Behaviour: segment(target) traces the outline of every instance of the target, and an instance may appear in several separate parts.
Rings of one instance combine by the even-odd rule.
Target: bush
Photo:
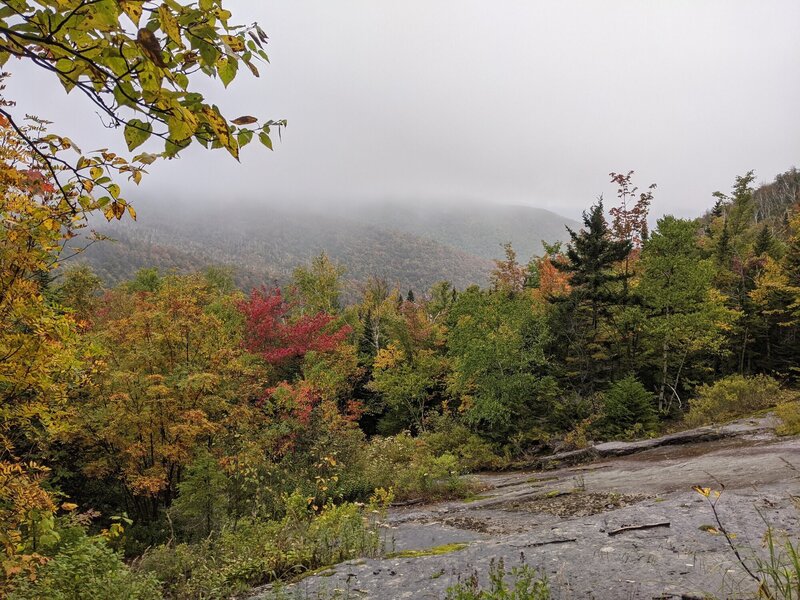
[[[362,468],[365,486],[371,489],[383,488],[387,489],[391,488],[398,499],[438,499],[465,496],[470,490],[470,484],[461,477],[462,468],[457,457],[449,452],[436,456],[424,438],[413,438],[409,433],[405,432],[394,436],[373,438],[367,447]]]
[[[8,600],[39,600],[45,598],[49,600],[156,600],[162,598],[158,582],[152,575],[132,572],[117,553],[110,549],[104,538],[79,535],[75,539],[65,543],[48,562],[37,570],[36,579],[22,578],[15,582],[15,587]]]
[[[794,401],[792,402],[786,402],[777,406],[775,413],[781,422],[775,431],[780,435],[800,435],[800,401]]]
[[[695,426],[727,421],[771,407],[780,402],[782,395],[779,384],[775,379],[764,375],[749,377],[735,375],[721,379],[710,385],[704,385],[698,388],[695,399],[691,401],[690,408],[685,420],[688,425]]]
[[[496,562],[492,559],[488,576],[489,580],[489,588],[484,588],[480,585],[477,571],[466,580],[448,588],[446,595],[446,600],[549,600],[551,596],[549,585],[545,576],[541,576],[535,569],[524,563],[524,557],[521,564],[507,571],[502,559]]]
[[[197,544],[179,544],[175,546],[161,546],[145,554],[139,564],[139,569],[152,574],[163,582],[167,596],[180,600],[199,598],[226,598],[261,584],[299,574],[308,570],[360,556],[375,556],[381,551],[382,545],[377,530],[376,518],[381,512],[387,498],[376,498],[366,510],[357,504],[328,505],[318,514],[309,509],[308,498],[299,493],[286,498],[286,516],[280,521],[243,520],[233,529],[225,530],[216,538],[211,538]]]
[[[656,411],[653,402],[653,396],[634,376],[630,375],[614,383],[604,395],[604,416],[601,427],[602,432],[612,437],[634,437],[651,432],[657,425]]]
[[[491,444],[469,429],[449,416],[441,415],[430,420],[431,430],[420,437],[434,455],[438,456],[447,453],[455,456],[462,471],[471,472],[502,467],[503,461],[494,451]]]

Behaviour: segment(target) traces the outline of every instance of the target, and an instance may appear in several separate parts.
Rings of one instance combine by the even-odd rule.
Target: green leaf
[[[267,147],[268,149],[273,150],[273,147],[272,142],[270,136],[263,132],[262,131],[259,135],[259,139],[263,145]]]
[[[144,122],[138,119],[132,119],[125,125],[124,136],[129,151],[132,151],[136,148],[144,143],[152,134],[152,125],[148,122]]]
[[[241,148],[245,146],[253,139],[254,132],[251,130],[244,129],[237,133],[237,140]]]

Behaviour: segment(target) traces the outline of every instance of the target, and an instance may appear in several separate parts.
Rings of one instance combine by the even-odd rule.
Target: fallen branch
[[[577,538],[565,538],[563,539],[557,539],[544,541],[534,542],[527,544],[518,545],[514,545],[514,547],[521,548],[527,548],[544,546],[548,545],[575,542],[577,541]]]
[[[418,499],[413,499],[405,501],[395,502],[392,503],[388,506],[393,507],[402,507],[415,505],[424,502],[424,498],[416,498]]]
[[[639,530],[643,530],[655,528],[666,527],[670,527],[671,523],[669,522],[659,522],[650,524],[636,525],[622,527],[608,532],[608,535],[611,536],[617,535],[625,532]]]

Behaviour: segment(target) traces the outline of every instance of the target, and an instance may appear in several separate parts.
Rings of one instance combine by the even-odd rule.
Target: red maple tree
[[[260,355],[270,364],[283,364],[293,359],[302,359],[308,351],[325,352],[334,350],[346,337],[352,331],[349,325],[333,326],[334,317],[324,312],[292,318],[291,313],[293,305],[285,299],[279,289],[268,290],[263,288],[253,290],[249,298],[239,304],[239,310],[246,316],[244,345],[247,350]]]

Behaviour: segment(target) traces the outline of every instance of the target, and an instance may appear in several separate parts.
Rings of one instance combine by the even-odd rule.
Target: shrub
[[[630,375],[614,383],[604,395],[604,416],[601,428],[605,435],[631,437],[650,432],[654,429],[657,423],[656,414],[653,402],[653,396],[634,376]]]
[[[37,600],[45,598],[49,600],[156,600],[162,598],[158,582],[153,575],[132,572],[117,553],[111,549],[103,538],[81,535],[64,544],[46,564],[38,569],[36,579],[23,578],[15,582],[15,588],[8,600]]]
[[[476,572],[468,578],[449,588],[446,593],[446,600],[549,600],[551,596],[549,585],[545,576],[541,576],[535,569],[524,563],[524,556],[520,565],[512,567],[510,571],[506,570],[503,559],[496,562],[492,559],[488,576],[490,585],[486,589],[480,585],[478,573]]]
[[[781,422],[775,431],[780,435],[800,435],[800,400],[790,402],[786,402],[778,405],[775,412]]]
[[[698,388],[695,399],[691,401],[690,409],[685,419],[688,425],[694,426],[726,421],[758,411],[776,405],[781,399],[782,395],[779,384],[775,379],[764,375],[749,377],[735,375],[721,379],[710,385],[704,385]]]
[[[308,498],[300,493],[285,498],[286,516],[279,521],[242,520],[235,528],[225,530],[216,538],[209,538],[197,544],[180,544],[173,546],[161,546],[145,554],[138,565],[140,570],[155,575],[163,584],[168,597],[180,600],[199,598],[226,598],[261,584],[299,574],[305,571],[360,556],[375,556],[383,549],[375,521],[388,498],[376,498],[366,510],[352,502],[336,506],[328,504],[318,514],[309,509]]]
[[[179,494],[169,510],[184,537],[189,540],[196,540],[206,537],[220,528],[227,509],[228,498],[226,492],[227,480],[216,459],[209,452],[202,452],[189,466],[184,480],[178,484]]]
[[[464,496],[470,491],[470,484],[461,477],[462,468],[456,456],[448,452],[436,456],[423,438],[415,438],[406,432],[394,436],[373,438],[368,446],[364,458],[363,473],[366,484],[370,489],[391,488],[398,499],[422,498],[427,499],[435,499]]]
[[[437,456],[447,453],[455,456],[462,471],[470,472],[501,467],[503,463],[502,459],[495,453],[490,443],[485,440],[451,417],[444,415],[431,419],[431,430],[422,435],[422,439],[433,454]]]

